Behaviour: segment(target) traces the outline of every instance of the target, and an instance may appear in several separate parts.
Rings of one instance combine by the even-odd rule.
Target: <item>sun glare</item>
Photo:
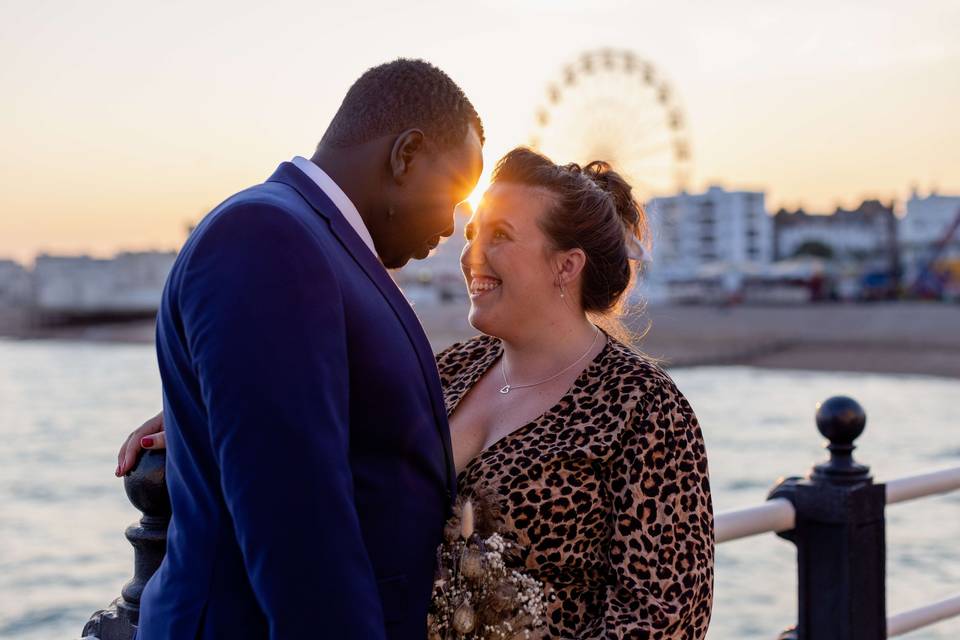
[[[471,212],[476,210],[485,192],[490,185],[489,176],[484,172],[475,188],[466,200],[469,206],[469,211]]]

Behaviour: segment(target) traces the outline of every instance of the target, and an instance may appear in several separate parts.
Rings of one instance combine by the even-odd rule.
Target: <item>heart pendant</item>
[[[510,385],[506,385],[500,389],[498,393],[503,394],[505,395],[509,393],[510,389]]]

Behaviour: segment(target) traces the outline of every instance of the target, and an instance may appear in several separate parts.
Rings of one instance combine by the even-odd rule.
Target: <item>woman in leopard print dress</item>
[[[470,323],[484,335],[450,347],[438,355],[461,495],[497,500],[504,518],[504,532],[525,547],[526,572],[543,582],[551,596],[547,611],[548,637],[567,640],[632,639],[703,640],[711,615],[714,556],[713,520],[706,454],[701,429],[688,402],[662,368],[592,322],[616,325],[611,319],[629,285],[646,231],[643,211],[632,198],[630,186],[604,163],[559,166],[531,151],[517,148],[499,161],[491,186],[467,227],[467,244],[460,260],[471,298]],[[121,460],[133,461],[140,437],[162,429],[159,415],[132,434]]]
[[[485,334],[446,349],[438,357],[459,475],[459,489],[463,496],[497,496],[508,533],[527,549],[526,570],[545,583],[553,596],[548,606],[549,637],[580,640],[606,638],[703,639],[711,613],[714,551],[712,507],[703,437],[693,410],[667,374],[656,364],[590,322],[616,308],[632,277],[630,261],[645,235],[644,217],[626,182],[604,164],[557,166],[544,157],[522,148],[509,153],[497,166],[491,186],[467,227],[467,243],[460,262],[471,294],[470,324]]]
[[[508,534],[529,550],[525,563],[529,573],[547,584],[554,596],[547,609],[550,638],[703,638],[710,618],[713,558],[712,519],[706,460],[700,429],[690,406],[661,369],[615,339],[604,336],[605,346],[552,408],[485,447],[459,470],[458,485],[462,497],[499,496]],[[446,349],[438,358],[448,412],[455,416],[459,402],[504,354],[498,339],[479,337]]]

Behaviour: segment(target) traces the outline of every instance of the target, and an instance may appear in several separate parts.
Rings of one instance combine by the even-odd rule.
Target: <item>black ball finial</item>
[[[845,396],[834,396],[819,404],[816,413],[816,422],[819,432],[832,443],[851,445],[864,431],[866,420],[866,415],[860,404],[853,399]]]
[[[830,459],[826,462],[816,465],[811,476],[812,480],[832,484],[847,485],[870,481],[869,467],[856,463],[853,458],[854,442],[864,431],[866,422],[866,414],[860,404],[853,399],[845,396],[834,396],[819,404],[816,413],[816,421],[819,432],[828,439],[829,443],[826,448],[830,451]]]

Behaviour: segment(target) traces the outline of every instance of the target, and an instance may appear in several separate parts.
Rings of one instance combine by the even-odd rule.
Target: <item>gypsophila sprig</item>
[[[540,640],[546,636],[545,621],[546,600],[542,583],[521,571],[517,566],[523,554],[519,545],[503,537],[496,529],[502,523],[494,501],[475,498],[459,501],[454,508],[454,515],[445,527],[445,542],[437,550],[437,571],[428,621],[428,640]]]

